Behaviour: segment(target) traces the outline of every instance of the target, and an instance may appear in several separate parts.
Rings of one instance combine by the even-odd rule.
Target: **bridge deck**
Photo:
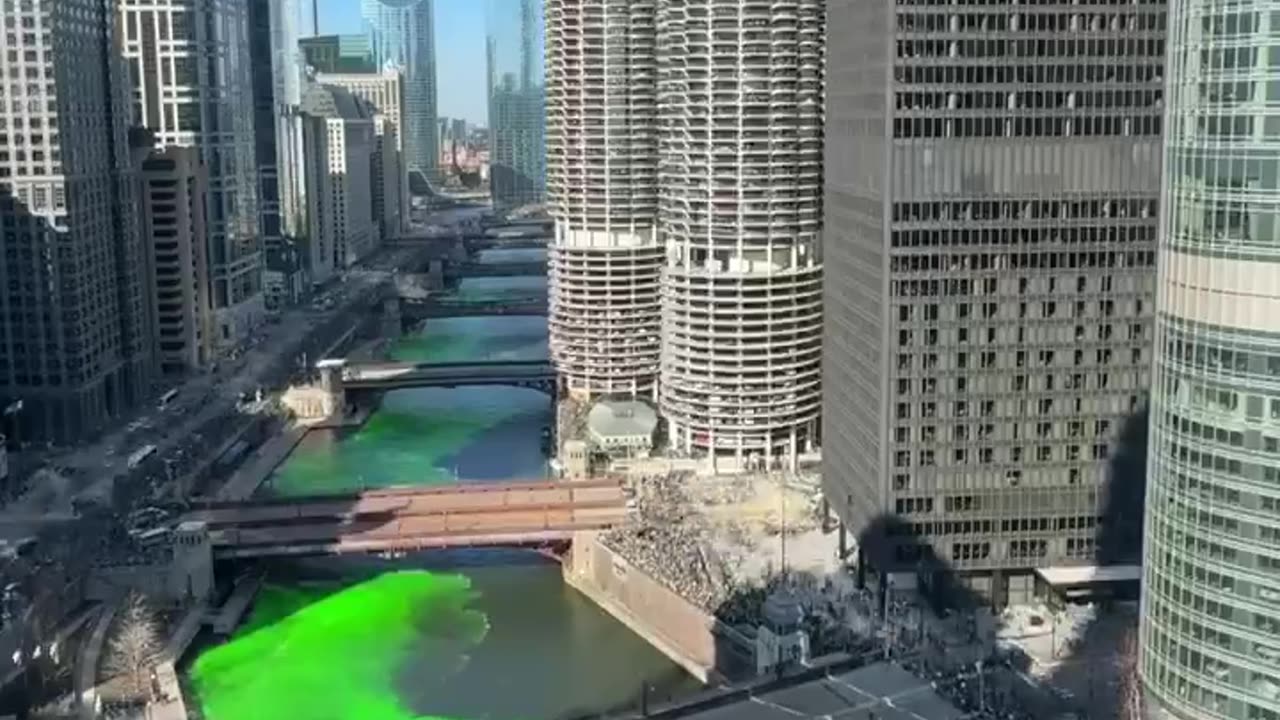
[[[493,483],[424,488],[390,488],[345,495],[316,497],[290,501],[271,501],[211,502],[187,515],[185,519],[205,521],[212,529],[258,525],[294,528],[320,527],[330,520],[339,520],[352,526],[369,521],[379,523],[388,519],[424,518],[428,516],[451,516],[454,520],[461,515],[508,515],[515,519],[520,512],[603,511],[626,509],[626,497],[620,482],[608,479],[566,483]]]
[[[362,520],[260,528],[238,528],[211,532],[216,558],[236,558],[331,553],[349,553],[455,547],[533,545],[569,540],[578,531],[607,529],[624,521],[625,507],[519,510],[413,516],[387,520]]]

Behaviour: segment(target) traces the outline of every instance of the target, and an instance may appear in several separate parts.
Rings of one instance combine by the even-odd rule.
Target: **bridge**
[[[467,235],[464,240],[464,246],[467,253],[472,254],[483,250],[500,249],[540,249],[547,248],[549,244],[549,238],[544,236],[529,236],[525,235],[510,237],[496,237],[485,235]]]
[[[345,390],[383,390],[418,387],[454,387],[466,385],[489,385],[523,387],[554,392],[557,373],[551,363],[540,361],[480,361],[463,363],[353,363],[344,365],[341,382]]]
[[[454,278],[508,277],[545,275],[547,271],[547,261],[494,262],[475,262],[451,263],[446,266],[445,275]]]
[[[206,522],[216,559],[281,556],[421,550],[435,548],[500,546],[541,547],[568,542],[576,532],[609,529],[625,520],[626,500],[620,482],[609,479],[577,482],[532,482],[468,484],[423,488],[397,488],[278,501],[216,501],[204,503],[183,519]]]
[[[548,300],[544,297],[526,297],[473,300],[450,298],[430,297],[424,300],[402,302],[400,311],[404,322],[413,323],[432,318],[493,316],[545,316],[548,311]]]

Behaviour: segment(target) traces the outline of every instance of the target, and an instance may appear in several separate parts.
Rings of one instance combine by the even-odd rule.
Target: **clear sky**
[[[483,0],[434,0],[437,77],[438,89],[438,113],[445,117],[462,117],[470,123],[487,125],[487,106],[485,72],[485,18]],[[360,0],[316,0],[319,7],[321,34],[353,33],[361,31]],[[309,20],[302,28],[303,34],[310,34]],[[304,16],[310,18],[310,9],[306,6]],[[311,0],[302,0],[305,7]]]

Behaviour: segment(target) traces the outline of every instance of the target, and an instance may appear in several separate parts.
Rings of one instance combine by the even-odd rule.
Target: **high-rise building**
[[[820,412],[822,163],[824,0],[690,0],[684,3],[660,2],[658,15],[660,166],[659,235],[666,251],[662,304],[661,406],[673,444],[687,452],[702,450],[771,462],[783,456],[794,458],[816,437]]]
[[[142,163],[142,232],[148,253],[150,309],[154,348],[160,370],[165,373],[180,374],[201,369],[212,357],[212,320],[208,281],[205,211],[207,177],[196,149],[191,147],[173,147],[152,152]]]
[[[250,64],[252,76],[253,125],[259,197],[259,230],[263,247],[263,281],[264,303],[267,308],[275,309],[298,302],[309,284],[301,267],[296,234],[292,234],[285,216],[293,209],[285,200],[287,186],[298,181],[289,151],[291,129],[288,120],[296,111],[305,70],[298,45],[299,3],[295,0],[248,0]]]
[[[548,209],[556,225],[549,252],[550,344],[552,359],[571,392],[587,395],[651,396],[656,392],[660,339],[660,280],[663,255],[657,237],[657,177],[656,2],[652,0],[622,0],[601,5],[575,0],[550,0],[546,6],[546,147]]]
[[[152,379],[153,361],[146,309],[146,258],[138,225],[138,185],[128,128],[128,75],[121,58],[115,3],[101,0],[30,0],[4,6],[5,30],[0,36],[0,77],[8,78],[0,97],[0,331],[0,400],[24,402],[11,431],[22,437],[67,442],[83,439],[146,397]]]
[[[379,231],[374,212],[371,174],[375,154],[374,111],[370,105],[340,86],[315,83],[304,92],[301,110],[310,118],[305,130],[317,136],[306,143],[310,147],[324,150],[307,158],[309,181],[315,214],[310,222],[321,247],[331,249],[332,267],[348,268],[376,248]]]
[[[1187,720],[1258,720],[1280,718],[1280,246],[1276,244],[1280,197],[1280,18],[1271,5],[1174,0],[1170,5],[1164,180],[1148,462],[1140,665],[1151,717]]]
[[[1165,9],[1162,2],[1081,5],[1070,0],[980,7],[916,0],[829,0],[826,101],[823,476],[826,498],[849,530],[863,532],[879,517],[897,517],[872,563],[883,571],[914,571],[933,558],[951,564],[971,587],[1000,601],[1029,592],[1033,567],[1091,562],[1109,453],[1125,425],[1140,412],[1149,377],[1160,154]]]
[[[210,283],[215,316],[215,342],[224,347],[242,340],[263,315],[262,273],[263,257],[255,135],[248,4],[242,0],[205,0],[194,4],[184,0],[138,0],[119,7],[125,32],[124,52],[134,84],[134,121],[154,132],[157,147],[186,146],[198,148],[209,177],[208,214]]]
[[[404,124],[404,93],[402,72],[395,69],[387,69],[380,73],[318,74],[315,82],[336,86],[344,89],[370,106],[374,112],[375,140],[374,170],[372,174],[374,214],[378,221],[381,241],[388,241],[403,234],[409,206],[407,173],[404,163],[402,128]]]
[[[361,0],[362,15],[372,46],[374,64],[380,70],[395,68],[403,72],[404,104],[402,135],[407,172],[416,176],[418,184],[437,183],[439,147],[437,119],[437,94],[433,7],[433,0]]]
[[[318,73],[363,73],[374,72],[378,69],[374,62],[372,45],[368,35],[360,34],[342,34],[310,37],[298,40],[298,45],[305,59],[306,65]]]
[[[546,183],[546,155],[545,134],[546,96],[544,84],[543,3],[539,0],[487,0],[486,9],[487,38],[486,44],[488,104],[490,139],[490,185],[495,211],[502,212],[543,201]]]

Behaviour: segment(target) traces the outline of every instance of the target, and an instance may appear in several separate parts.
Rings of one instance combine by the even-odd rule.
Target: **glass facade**
[[[404,156],[407,170],[417,177],[417,186],[424,182],[436,182],[439,150],[437,114],[437,91],[433,7],[433,0],[362,0],[361,6],[366,32],[370,39],[374,64],[379,70],[391,67],[402,69],[404,80],[403,130]]]
[[[1178,0],[1170,4],[1166,169],[1148,478],[1141,668],[1148,697],[1156,715],[1186,719],[1280,720],[1280,253],[1276,222],[1280,200],[1280,14],[1275,3]]]
[[[490,182],[495,209],[501,211],[543,201],[546,182],[544,54],[543,4],[537,0],[487,0],[486,10],[489,117],[490,133]]]
[[[306,64],[319,73],[367,73],[375,71],[371,40],[367,35],[351,34],[305,37],[298,43],[305,58]]]

